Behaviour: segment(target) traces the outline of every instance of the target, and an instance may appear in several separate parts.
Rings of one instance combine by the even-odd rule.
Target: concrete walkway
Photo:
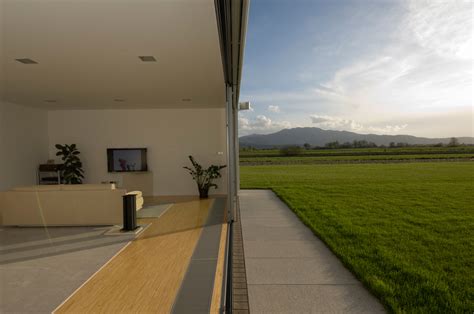
[[[342,264],[335,256],[296,216],[273,192],[266,190],[244,190],[240,192],[241,218],[248,289],[250,313],[380,313],[385,311],[382,306]]]

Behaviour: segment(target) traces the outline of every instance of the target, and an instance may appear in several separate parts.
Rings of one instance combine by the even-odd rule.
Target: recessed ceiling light
[[[113,100],[116,102],[124,102],[125,100],[126,99],[117,98]]]
[[[140,56],[138,57],[142,60],[140,61],[147,62],[156,62],[156,60],[154,56]]]
[[[182,101],[185,102],[189,102],[192,100],[189,98],[183,98]]]
[[[55,103],[58,101],[54,99],[47,99],[43,101],[45,101],[46,102],[51,103]]]
[[[31,59],[27,58],[21,58],[19,59],[14,59],[17,61],[24,64],[37,64],[39,63]]]

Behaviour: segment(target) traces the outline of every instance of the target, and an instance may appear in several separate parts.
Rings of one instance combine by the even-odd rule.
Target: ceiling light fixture
[[[154,56],[140,56],[138,57],[142,60],[140,61],[147,62],[156,62],[156,60]]]
[[[182,101],[185,102],[189,102],[192,100],[189,98],[183,98]]]
[[[46,102],[51,103],[55,103],[58,101],[54,99],[47,99],[43,101],[45,101]]]
[[[17,61],[24,64],[37,64],[39,63],[31,59],[27,58],[20,58],[18,59],[14,59]]]

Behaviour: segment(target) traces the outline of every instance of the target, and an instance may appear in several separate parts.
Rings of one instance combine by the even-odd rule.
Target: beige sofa
[[[80,185],[43,185],[24,187],[18,187],[3,193],[3,197],[0,198],[4,225],[35,226],[68,226],[91,225],[107,225],[122,224],[123,216],[123,205],[122,196],[127,192],[122,189],[116,189],[114,184],[84,184]],[[137,209],[144,203],[141,195],[137,195]]]

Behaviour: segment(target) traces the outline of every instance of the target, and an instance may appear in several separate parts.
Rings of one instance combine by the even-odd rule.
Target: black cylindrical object
[[[136,229],[137,228],[136,219],[136,195],[134,194],[128,194],[123,196],[123,231],[132,231]]]

